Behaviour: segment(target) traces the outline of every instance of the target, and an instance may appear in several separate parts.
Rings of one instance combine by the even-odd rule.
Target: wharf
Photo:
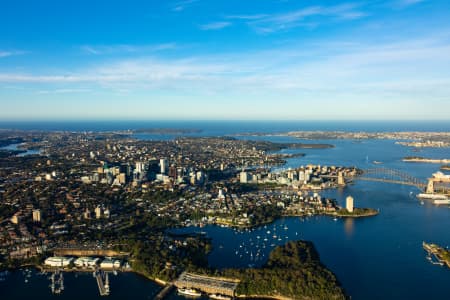
[[[165,298],[173,289],[175,287],[173,283],[169,283],[156,295],[154,299],[157,300],[161,300]]]

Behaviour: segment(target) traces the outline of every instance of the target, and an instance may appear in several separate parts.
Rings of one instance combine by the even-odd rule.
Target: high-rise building
[[[348,212],[352,213],[354,210],[354,198],[352,196],[348,196],[346,199],[346,208]]]
[[[343,174],[343,172],[341,171],[339,172],[338,173],[338,185],[342,186],[345,185],[345,180]]]
[[[103,209],[99,206],[98,205],[95,209],[95,214],[97,219],[100,219],[103,215]]]
[[[85,212],[83,214],[84,219],[91,219],[91,213],[89,209],[90,208],[86,208]]]
[[[176,178],[177,176],[177,170],[175,166],[173,166],[169,167],[169,169],[168,176],[172,178]]]
[[[240,174],[240,183],[248,183],[248,173],[244,171],[243,170]]]
[[[137,173],[144,173],[145,171],[145,163],[141,162],[136,162],[136,166],[135,168]]]
[[[160,170],[161,174],[167,174],[168,168],[168,160],[166,159],[160,159]]]
[[[33,222],[41,222],[41,211],[38,209],[34,209],[32,213],[32,216]]]
[[[202,171],[198,171],[196,174],[196,181],[201,184],[202,183],[204,182],[205,178],[204,173]]]
[[[222,188],[219,188],[218,193],[218,198],[221,199],[225,199],[225,196],[224,192]]]

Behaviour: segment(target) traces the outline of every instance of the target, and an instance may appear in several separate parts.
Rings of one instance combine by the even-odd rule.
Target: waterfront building
[[[48,257],[44,262],[45,265],[53,267],[64,267],[68,266],[72,263],[74,259],[70,257]]]
[[[85,257],[79,257],[74,261],[74,265],[77,267],[93,267],[97,266],[100,260],[99,258]]]
[[[338,172],[338,185],[342,186],[345,185],[345,180],[343,174],[343,172]]]
[[[105,269],[109,269],[120,268],[121,264],[121,261],[119,260],[114,259],[110,258],[105,258],[100,264],[100,268]]]
[[[248,183],[248,173],[244,171],[243,170],[240,174],[240,183]]]
[[[348,196],[346,199],[346,208],[348,212],[352,213],[354,210],[354,198],[352,196]]]

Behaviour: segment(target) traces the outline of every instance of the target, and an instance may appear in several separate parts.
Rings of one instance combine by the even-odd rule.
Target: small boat
[[[178,288],[178,294],[186,296],[195,297],[200,297],[202,293],[194,289],[180,288]]]
[[[335,218],[332,219],[335,221],[339,220],[335,217]]]
[[[231,300],[232,298],[228,296],[217,294],[210,294],[208,295],[211,299],[222,300]]]

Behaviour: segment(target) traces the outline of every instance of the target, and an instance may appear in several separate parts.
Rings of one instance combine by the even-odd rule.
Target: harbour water
[[[19,148],[19,145],[21,144],[10,144],[10,145],[2,147],[0,147],[0,149],[7,150],[13,150],[11,151],[19,150],[23,150]],[[16,156],[22,157],[23,156],[29,155],[38,154],[41,152],[38,150],[28,150],[27,148],[26,152],[20,153]]]
[[[357,207],[369,207],[379,209],[381,213],[375,217],[356,219],[335,219],[328,217],[284,218],[264,227],[242,232],[227,228],[212,226],[201,228],[190,227],[177,230],[183,232],[204,231],[212,238],[213,248],[209,258],[210,265],[219,268],[261,266],[272,248],[289,240],[303,239],[314,242],[324,264],[335,273],[348,294],[354,299],[447,299],[450,294],[450,270],[430,264],[422,247],[422,241],[429,241],[445,246],[450,245],[450,208],[446,206],[436,206],[426,201],[422,204],[413,196],[420,191],[414,187],[372,182],[359,181],[343,189],[326,191],[321,195],[337,199],[342,205],[346,196],[353,195]],[[291,158],[285,167],[295,167],[308,164],[355,166],[363,169],[381,167],[397,169],[423,179],[440,169],[438,164],[408,163],[401,160],[404,156],[413,155],[436,158],[449,158],[450,152],[449,148],[421,149],[418,154],[410,148],[397,145],[392,140],[365,140],[361,141],[345,140],[303,141],[291,138],[273,137],[244,137],[255,139],[263,139],[278,142],[317,142],[334,144],[335,148],[283,150],[306,153],[304,157]],[[5,281],[0,281],[0,299],[28,299],[34,296],[44,299],[51,299],[47,277],[34,275],[25,283],[21,270],[10,274]],[[152,299],[161,288],[154,283],[132,273],[122,273],[117,276],[111,276],[111,299]],[[66,288],[58,299],[101,298],[92,274],[81,275],[67,274],[65,278]],[[391,125],[390,130],[415,130],[422,125],[405,124],[396,128]],[[428,130],[449,130],[449,125],[433,127],[429,125]],[[226,127],[221,134],[233,134]],[[332,126],[329,130],[346,129]],[[182,298],[174,294],[169,299]],[[154,136],[140,136],[154,140]],[[375,165],[374,160],[383,163]]]

